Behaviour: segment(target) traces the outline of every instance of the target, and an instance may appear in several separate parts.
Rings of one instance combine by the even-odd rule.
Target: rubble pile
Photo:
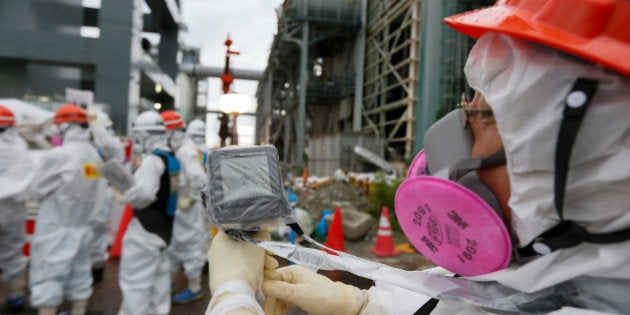
[[[342,211],[346,209],[352,209],[361,212],[370,207],[376,207],[369,202],[361,189],[343,181],[333,181],[326,185],[322,185],[315,189],[307,189],[299,192],[299,199],[297,206],[306,210],[313,216],[314,220],[318,221],[321,217],[323,210],[328,209],[333,210],[338,207],[342,208]]]

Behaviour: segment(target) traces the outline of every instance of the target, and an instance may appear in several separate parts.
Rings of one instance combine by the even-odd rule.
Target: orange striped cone
[[[329,230],[325,243],[326,247],[339,251],[345,252],[345,247],[343,229],[342,217],[340,208],[336,208]],[[337,254],[328,250],[324,249],[324,251],[328,253],[333,255],[337,255]]]
[[[121,256],[122,252],[122,241],[125,233],[130,222],[134,216],[133,209],[130,205],[126,205],[121,218],[117,232],[115,236],[114,242],[111,248],[108,253],[109,253],[110,257],[117,258]]]
[[[308,173],[308,168],[305,166],[303,169],[302,180],[304,189],[305,188],[307,187],[307,186],[309,174]]]
[[[400,253],[395,249],[389,217],[389,212],[387,207],[383,206],[378,229],[376,242],[375,246],[370,249],[373,254],[377,256],[398,256]]]
[[[22,249],[22,252],[24,256],[29,257],[30,255],[30,248],[31,242],[35,229],[35,217],[32,217],[28,216],[25,222],[25,227],[26,239]]]

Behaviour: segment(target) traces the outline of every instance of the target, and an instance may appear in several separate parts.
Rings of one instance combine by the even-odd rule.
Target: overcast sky
[[[231,49],[241,52],[239,56],[232,56],[230,63],[231,68],[261,70],[265,69],[273,37],[277,31],[277,19],[276,10],[285,0],[181,0],[183,20],[189,31],[181,33],[181,38],[186,45],[201,48],[201,64],[205,66],[223,67],[225,63],[225,55],[226,47],[224,43],[228,34],[233,42]],[[235,80],[231,88],[236,92],[254,97],[257,86],[257,81]],[[211,108],[216,108],[216,103],[221,92],[221,84],[219,79],[208,79],[208,103]],[[241,116],[239,120],[239,126],[243,123],[247,123],[247,117]],[[247,132],[247,127],[239,127],[239,131]],[[215,122],[208,118],[208,123]],[[214,136],[211,131],[208,136]]]
[[[225,53],[226,47],[224,43],[227,37],[228,33],[233,42],[231,49],[241,52],[239,56],[232,56],[230,64],[232,68],[259,70],[265,69],[273,37],[277,30],[277,18],[275,10],[284,0],[234,0],[230,1],[210,0],[181,0],[183,19],[188,28],[188,32],[181,32],[184,43],[201,49],[201,63],[206,66],[224,67],[225,61]],[[253,96],[257,83],[236,79],[232,88],[237,92]],[[210,100],[215,99],[221,94],[218,78],[216,83],[211,82],[210,90]]]

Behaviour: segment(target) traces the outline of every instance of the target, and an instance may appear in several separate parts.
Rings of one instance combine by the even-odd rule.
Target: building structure
[[[0,77],[0,97],[25,99],[55,104],[65,102],[65,88],[94,91],[94,101],[107,107],[117,132],[123,135],[139,111],[155,107],[173,108],[176,91],[175,79],[178,72],[179,30],[183,27],[179,0],[103,0],[98,7],[85,7],[82,0],[2,0],[0,4],[0,43]]]
[[[472,94],[465,80],[463,70],[468,53],[475,41],[475,40],[458,32],[444,24],[442,20],[445,17],[479,8],[493,5],[495,0],[459,0],[455,1],[423,1],[421,32],[420,65],[417,89],[418,95],[415,110],[415,117],[413,151],[413,156],[423,148],[423,138],[426,131],[432,124],[444,115],[458,106],[462,92]]]
[[[360,130],[358,122],[353,121],[355,108],[361,102],[353,96],[362,94],[362,85],[354,82],[362,82],[363,68],[363,22],[366,0],[337,1],[333,0],[286,0],[278,10],[278,31],[273,41],[268,63],[257,91],[258,105],[256,124],[256,143],[272,143],[278,147],[282,161],[302,168],[307,158],[307,138],[322,136],[343,132]]]
[[[273,41],[268,65],[259,84],[257,95],[258,103],[256,137],[258,143],[271,143],[279,147],[282,159],[290,165],[311,167],[311,161],[319,155],[312,148],[326,147],[316,142],[322,137],[337,137],[348,132],[382,139],[383,149],[374,151],[389,160],[411,160],[423,145],[422,139],[429,126],[444,114],[455,107],[462,92],[466,90],[463,68],[466,56],[474,41],[451,30],[442,23],[443,17],[476,8],[492,5],[494,0],[423,1],[419,0],[356,0],[350,1],[304,0],[286,0],[278,12],[278,32]],[[338,150],[335,154],[337,160],[344,150]],[[333,159],[328,148],[327,159]]]

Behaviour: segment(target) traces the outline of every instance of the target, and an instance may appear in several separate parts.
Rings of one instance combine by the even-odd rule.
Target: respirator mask
[[[177,129],[173,130],[168,130],[166,131],[168,138],[168,143],[172,150],[177,150],[184,142],[186,138],[186,135],[185,130],[181,129]]]
[[[53,124],[48,127],[48,132],[50,135],[51,146],[55,147],[63,145],[63,142],[67,132],[68,132],[73,125],[73,124],[64,122],[64,123]]]
[[[162,141],[163,141],[165,136],[163,131],[140,130],[134,131],[132,136],[134,143],[134,148],[140,148],[141,152],[144,153],[157,149],[157,145]]]
[[[482,181],[475,170],[506,164],[503,150],[486,157],[473,159],[471,155],[473,144],[472,134],[466,126],[467,115],[475,114],[481,110],[460,108],[451,112],[433,125],[425,134],[425,148],[416,157],[412,163],[407,178],[398,189],[395,200],[396,215],[404,232],[412,244],[424,255],[439,266],[462,276],[470,276],[483,274],[505,268],[511,259],[511,243],[510,236],[502,218],[503,213],[499,201],[492,191]]]

